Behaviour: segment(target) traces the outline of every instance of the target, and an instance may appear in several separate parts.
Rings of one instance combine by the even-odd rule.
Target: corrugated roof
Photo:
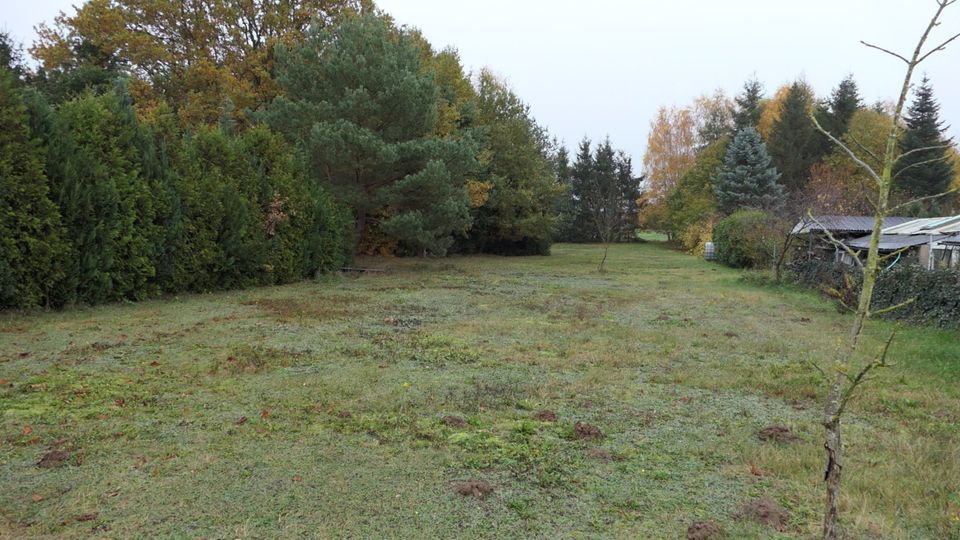
[[[960,245],[960,234],[958,234],[947,238],[942,241],[943,244],[951,245],[952,246],[956,245]]]
[[[885,234],[914,235],[927,235],[960,232],[960,215],[956,216],[915,219],[906,223],[899,224],[886,227],[881,233]]]
[[[821,232],[825,229],[833,233],[866,233],[872,231],[875,219],[873,216],[814,216],[813,221],[808,217],[803,218],[793,229],[793,234],[802,234],[814,232]],[[913,218],[905,217],[887,217],[884,222],[884,226],[891,227],[913,221]]]
[[[880,251],[894,251],[905,248],[927,244],[932,241],[936,242],[949,237],[942,235],[936,235],[931,237],[930,235],[917,235],[881,234],[879,246]],[[852,240],[846,243],[850,247],[854,249],[865,249],[869,248],[871,236],[870,235]]]

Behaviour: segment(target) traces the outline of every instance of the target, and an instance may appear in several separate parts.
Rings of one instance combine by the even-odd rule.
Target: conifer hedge
[[[72,304],[94,304],[122,300],[139,300],[165,293],[218,290],[291,282],[341,267],[352,256],[351,215],[326,192],[306,179],[301,162],[282,137],[263,126],[253,126],[235,135],[226,126],[182,133],[161,107],[148,122],[139,121],[124,83],[101,93],[86,92],[53,108],[34,88],[16,89],[9,69],[0,68],[0,308],[59,307]]]

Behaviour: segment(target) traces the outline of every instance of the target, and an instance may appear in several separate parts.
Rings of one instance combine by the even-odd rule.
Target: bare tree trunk
[[[609,247],[609,242],[605,242],[604,245],[604,253],[601,261],[597,270],[601,273],[602,273],[606,270],[604,268],[608,253]]]
[[[842,454],[843,448],[839,413],[840,396],[844,383],[842,373],[836,373],[837,380],[834,385],[829,396],[824,414],[824,424],[826,431],[825,449],[827,456],[827,461],[825,474],[826,492],[826,503],[824,512],[823,535],[824,540],[835,540],[839,538],[839,509],[841,488]]]
[[[893,117],[893,123],[887,138],[881,171],[876,170],[833,135],[822,128],[814,115],[810,118],[818,129],[868,173],[876,183],[877,195],[875,218],[866,260],[862,267],[863,281],[856,312],[845,350],[837,356],[834,368],[835,374],[824,410],[823,424],[825,429],[826,468],[825,472],[826,496],[822,538],[826,540],[836,540],[840,537],[839,517],[841,485],[843,444],[841,430],[841,419],[846,405],[871,369],[886,365],[886,357],[892,337],[888,341],[881,357],[869,363],[855,376],[850,376],[850,369],[856,357],[865,322],[871,315],[871,303],[880,265],[879,242],[885,218],[897,207],[891,209],[889,199],[894,177],[893,170],[901,156],[897,152],[900,125],[914,70],[931,55],[944,49],[948,44],[960,38],[959,32],[924,53],[924,47],[933,29],[937,27],[943,10],[959,0],[936,0],[938,8],[912,54],[909,58],[884,48],[864,42],[866,46],[879,50],[904,62],[907,68]],[[853,257],[859,256],[842,242],[836,241],[828,231],[828,236]],[[897,309],[895,306],[882,311]]]
[[[787,236],[775,266],[775,284],[781,284],[783,266],[786,258],[786,254],[792,243],[794,236],[791,231]]]

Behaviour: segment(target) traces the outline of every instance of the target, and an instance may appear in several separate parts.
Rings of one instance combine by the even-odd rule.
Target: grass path
[[[809,538],[819,528],[821,451],[817,413],[824,386],[807,362],[831,357],[849,324],[831,305],[806,292],[758,288],[739,281],[737,273],[652,244],[612,247],[607,274],[595,273],[599,246],[556,245],[553,257],[361,261],[388,272],[279,287],[51,313],[0,315],[0,537],[43,536],[163,537],[496,538],[681,538],[693,521],[715,520],[731,538]],[[885,372],[852,411],[847,429],[845,523],[852,538],[960,538],[960,341],[956,333],[910,328],[901,333],[891,353],[900,366]],[[735,517],[744,502],[769,495],[790,514],[780,530]],[[760,441],[760,429],[784,425],[801,439],[789,444]],[[484,498],[456,494],[459,481],[487,481],[494,490]],[[602,439],[583,438],[577,421],[599,428]],[[869,342],[877,347],[889,324],[871,326]],[[555,423],[534,418],[543,408],[556,412]]]

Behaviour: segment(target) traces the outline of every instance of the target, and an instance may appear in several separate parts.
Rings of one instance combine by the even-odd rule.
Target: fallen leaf
[[[6,379],[0,378],[0,386],[5,386],[9,383],[8,382]]]
[[[41,495],[37,494],[33,494],[31,497],[31,500],[36,503],[37,502],[41,502],[45,498]]]
[[[266,409],[264,409],[261,413],[260,417],[262,418],[260,419],[266,419],[269,415],[269,411]]]
[[[298,483],[303,481],[303,480],[302,476],[298,475],[294,475],[292,478],[292,481]]]
[[[154,361],[150,363],[150,366],[155,367],[159,366],[161,364],[157,361]]]
[[[242,416],[236,421],[236,425],[241,425],[245,424],[248,420],[248,418],[244,416]]]
[[[115,400],[115,404],[120,407],[123,407],[125,404],[125,399],[123,398],[119,398]]]
[[[28,357],[30,356],[30,352],[20,352],[19,354],[19,358],[23,359]]]
[[[89,514],[84,514],[77,517],[76,520],[81,522],[88,521],[96,520],[99,514],[95,513],[91,513]]]
[[[33,432],[33,431],[32,427],[28,425],[24,425],[23,429],[22,430],[23,435],[27,435]]]
[[[751,474],[754,476],[761,477],[765,476],[765,474],[761,469],[754,465],[751,465]]]

